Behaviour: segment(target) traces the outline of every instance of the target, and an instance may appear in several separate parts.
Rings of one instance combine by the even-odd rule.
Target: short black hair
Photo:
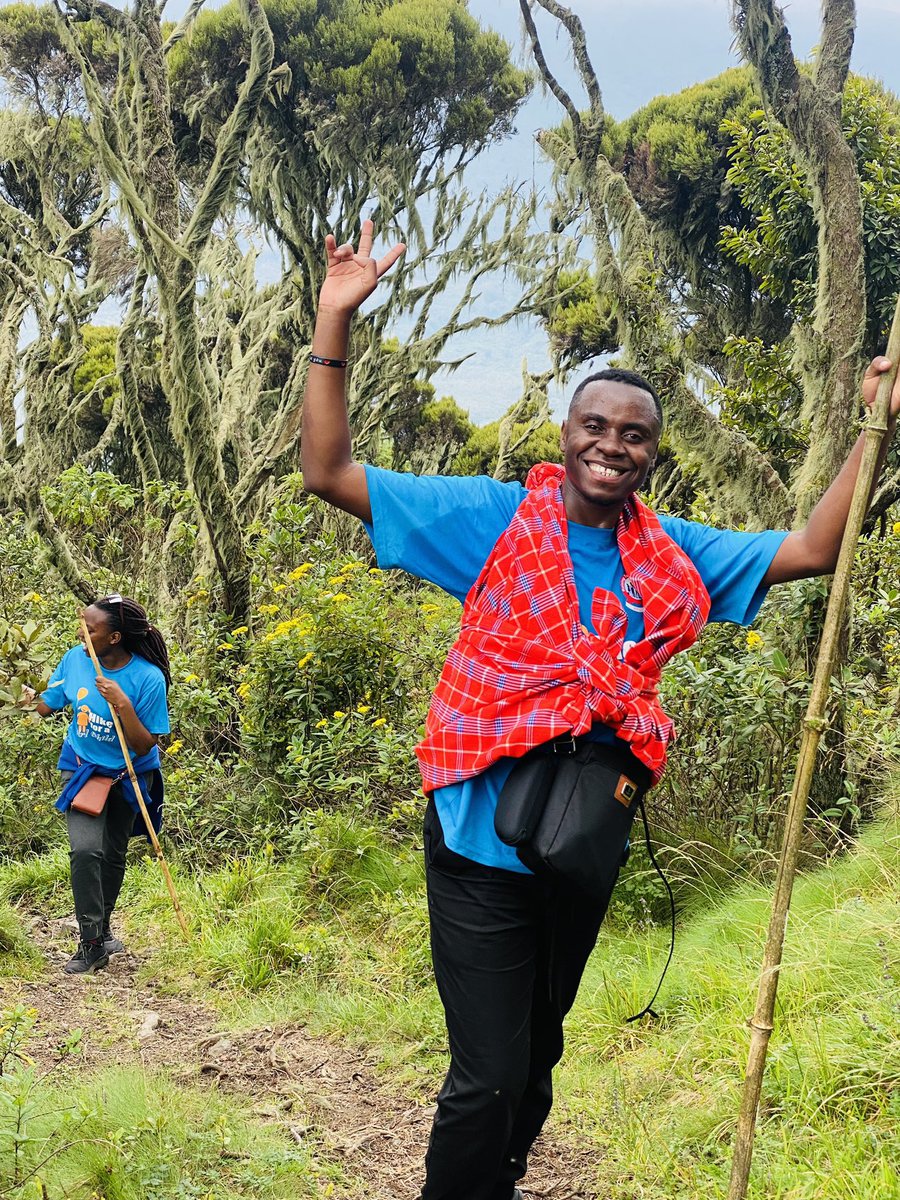
[[[662,406],[656,391],[646,378],[634,371],[621,368],[607,368],[586,377],[578,384],[572,397],[569,407],[569,414],[579,400],[586,387],[592,383],[605,381],[622,383],[642,390],[649,394],[654,404],[658,418],[661,431],[664,423]]]

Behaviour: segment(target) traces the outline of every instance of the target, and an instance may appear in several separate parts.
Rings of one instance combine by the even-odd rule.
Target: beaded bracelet
[[[311,353],[309,362],[312,364],[342,369],[347,367],[349,361],[345,359],[334,359],[319,356]]]

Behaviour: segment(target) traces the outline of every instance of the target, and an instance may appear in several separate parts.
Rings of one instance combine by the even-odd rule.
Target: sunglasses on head
[[[124,625],[124,614],[123,597],[120,593],[116,592],[108,595],[100,599],[97,603],[105,605],[118,605],[120,627]]]

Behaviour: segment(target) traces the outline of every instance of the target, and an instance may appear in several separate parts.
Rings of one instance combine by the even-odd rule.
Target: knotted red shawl
[[[656,783],[665,769],[667,744],[674,736],[674,725],[659,704],[657,692],[662,667],[672,656],[695,642],[709,615],[710,598],[691,560],[662,528],[656,515],[633,494],[627,501],[615,531],[629,591],[639,592],[644,608],[645,637],[621,653],[628,620],[617,595],[603,588],[595,590],[592,606],[593,635],[580,623],[574,573],[567,543],[567,520],[561,492],[564,468],[544,462],[531,469],[526,482],[528,493],[494,548],[465,601],[459,637],[450,650],[429,709],[424,740],[416,747],[425,792],[477,775],[500,757],[516,757],[562,733],[583,734],[596,722],[609,726],[650,770]]]

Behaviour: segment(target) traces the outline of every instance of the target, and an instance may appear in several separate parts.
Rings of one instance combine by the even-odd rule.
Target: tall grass
[[[132,937],[155,950],[143,969],[162,986],[185,989],[220,1005],[232,1022],[247,1025],[302,1019],[314,1030],[341,1035],[374,1051],[401,1087],[421,1097],[431,1094],[446,1065],[446,1038],[430,974],[422,874],[417,847],[376,832],[361,811],[332,810],[310,815],[291,841],[195,877],[176,863],[176,880],[198,936],[193,945],[182,943],[154,864],[129,872],[124,900]],[[661,1020],[635,1026],[624,1023],[651,995],[667,949],[664,929],[608,920],[570,1017],[557,1116],[573,1136],[596,1144],[597,1194],[624,1200],[699,1200],[724,1196],[748,1041],[745,1021],[751,1013],[771,892],[766,883],[744,882],[727,890],[709,881],[702,908],[696,897],[679,931],[676,958],[660,998]],[[900,822],[888,817],[868,829],[852,852],[797,879],[759,1126],[751,1195],[758,1200],[896,1200],[900,1195],[900,1038],[900,893]]]
[[[59,1080],[36,1079],[32,1070],[10,1065],[0,1076],[0,1194],[15,1200],[65,1196],[75,1200],[169,1200],[194,1197],[204,1200],[293,1200],[331,1194],[342,1178],[339,1168],[318,1163],[282,1130],[267,1126],[247,1115],[236,1101],[214,1092],[175,1086],[163,1076],[133,1068],[110,1068],[81,1083],[70,1072]]]

